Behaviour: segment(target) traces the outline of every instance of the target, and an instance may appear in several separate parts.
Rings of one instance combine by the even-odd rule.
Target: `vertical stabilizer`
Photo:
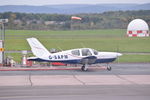
[[[51,54],[50,53],[39,41],[35,38],[27,38],[27,40],[29,44],[34,55],[39,58],[42,58],[47,56]]]

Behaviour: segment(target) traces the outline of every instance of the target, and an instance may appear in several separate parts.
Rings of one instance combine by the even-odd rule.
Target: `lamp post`
[[[4,49],[5,35],[5,23],[8,23],[8,19],[0,19],[0,31],[1,29],[0,34],[0,64],[3,65],[4,65]]]

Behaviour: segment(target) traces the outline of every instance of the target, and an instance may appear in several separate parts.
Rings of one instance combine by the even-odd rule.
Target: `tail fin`
[[[50,55],[50,53],[39,41],[35,38],[27,38],[27,40],[31,48],[32,52],[36,57],[40,58],[44,57],[48,55]]]

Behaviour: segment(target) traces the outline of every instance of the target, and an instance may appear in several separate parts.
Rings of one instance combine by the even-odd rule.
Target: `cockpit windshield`
[[[97,51],[93,49],[92,50],[94,55],[98,55],[98,51]]]

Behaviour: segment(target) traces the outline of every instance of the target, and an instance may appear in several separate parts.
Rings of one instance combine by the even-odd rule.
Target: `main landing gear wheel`
[[[107,70],[110,71],[111,71],[112,68],[109,66],[107,66]]]
[[[82,71],[87,71],[87,66],[86,68],[84,64],[81,68]]]

